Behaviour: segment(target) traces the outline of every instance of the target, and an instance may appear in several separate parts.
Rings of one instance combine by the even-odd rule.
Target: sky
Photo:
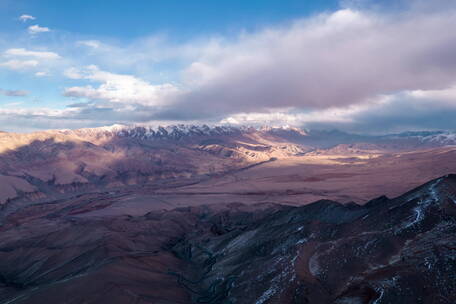
[[[0,0],[0,131],[24,132],[49,129],[93,127],[117,124],[210,124],[292,126],[314,129],[336,129],[359,133],[389,133],[413,130],[456,130],[456,2],[451,0],[326,0],[274,0],[121,1],[81,0]]]

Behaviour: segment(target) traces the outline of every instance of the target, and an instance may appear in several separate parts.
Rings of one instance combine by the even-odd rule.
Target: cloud
[[[42,27],[38,25],[31,25],[33,26],[29,26],[28,29],[29,34],[33,34],[32,35],[40,33],[49,32],[50,32],[50,29],[47,27]]]
[[[49,73],[44,71],[38,71],[40,72],[36,72],[34,75],[37,77],[42,77],[49,76]]]
[[[452,85],[456,71],[456,33],[444,29],[456,27],[456,10],[427,14],[418,12],[397,14],[384,14],[343,9],[333,13],[320,15],[310,19],[300,20],[289,26],[268,29],[257,33],[243,35],[235,42],[221,42],[191,64],[184,72],[187,86],[191,88],[182,98],[178,106],[188,111],[194,111],[194,116],[220,115],[239,112],[264,111],[275,108],[291,107],[307,109],[322,109],[347,106],[362,103],[378,95],[391,94],[407,90],[430,90]]]
[[[440,100],[413,98],[407,91],[399,94],[391,95],[385,103],[371,106],[351,115],[349,123],[343,124],[332,123],[330,127],[363,133],[367,132],[383,134],[389,132],[400,132],[406,130],[456,130],[456,103],[450,103]],[[328,128],[328,124],[318,123],[307,124],[311,127]]]
[[[238,113],[227,117],[220,120],[220,124],[245,125],[259,126],[268,125],[276,126],[287,125],[300,127],[313,123],[323,123],[327,124],[338,123],[351,123],[353,114],[358,113],[366,107],[352,106],[347,108],[333,108],[321,110],[316,110],[303,112],[293,108],[293,109],[264,112],[260,112]]]
[[[156,106],[163,105],[172,95],[177,93],[178,89],[174,85],[167,83],[159,85],[153,85],[143,80],[131,75],[116,74],[100,70],[97,66],[92,65],[81,69],[71,68],[66,70],[65,74],[68,78],[75,79],[83,79],[101,83],[97,88],[91,85],[70,87],[65,89],[64,95],[68,97],[79,97],[91,100],[100,100],[115,103],[138,104],[152,106]]]
[[[217,37],[177,46],[163,45],[159,38],[149,42],[136,43],[123,49],[110,46],[98,40],[80,40],[77,44],[89,47],[116,62],[121,60],[109,56],[116,54],[130,62],[141,62],[146,69],[154,56],[159,62],[181,54],[188,64],[182,69],[177,83],[153,84],[136,76],[109,72],[100,69],[96,66],[88,66],[82,69],[67,69],[65,75],[71,79],[88,81],[92,83],[65,88],[64,95],[75,98],[83,98],[91,102],[83,110],[96,114],[95,103],[106,105],[113,111],[103,110],[104,115],[125,111],[129,119],[135,116],[128,112],[128,104],[137,110],[139,105],[145,116],[140,120],[196,120],[243,124],[279,123],[299,125],[328,126],[332,125],[347,129],[366,128],[361,117],[372,117],[376,114],[391,115],[391,110],[396,104],[402,109],[406,104],[421,117],[423,112],[412,106],[420,103],[429,107],[436,102],[454,95],[456,68],[456,34],[445,29],[456,27],[456,11],[447,7],[444,11],[425,12],[421,10],[390,12],[347,8],[250,33],[243,33],[232,39]],[[165,48],[167,54],[159,54]]]
[[[187,119],[185,123],[197,123],[263,126],[261,125],[278,126],[286,125],[316,129],[335,129],[364,134],[368,133],[379,134],[401,132],[405,130],[434,130],[451,129],[456,130],[456,104],[451,106],[445,103],[426,101],[417,102],[417,100],[404,98],[407,94],[403,93],[396,95],[383,96],[366,104],[320,110],[303,111],[298,109],[284,109],[267,112],[254,112],[234,114],[221,120],[214,120],[209,117],[196,120]],[[89,102],[69,105],[66,109],[58,110],[42,108],[38,109],[0,109],[0,125],[5,126],[6,130],[34,130],[54,128],[75,128],[105,126],[117,123],[128,124],[142,123],[155,125],[160,124],[165,125],[169,124],[182,123],[180,118],[164,116],[162,112],[157,112],[153,106],[133,105],[114,103],[99,103]]]
[[[409,92],[410,97],[422,100],[436,100],[440,101],[447,102],[451,105],[456,105],[456,84],[454,85],[444,89],[438,90],[417,90]]]
[[[100,105],[81,103],[64,109],[36,108],[27,109],[14,107],[10,108],[0,108],[0,129],[4,131],[11,131],[20,130],[20,132],[26,132],[47,129],[78,128],[104,126],[119,123],[131,124],[135,123],[156,124],[166,125],[179,123],[176,121],[159,120],[150,121],[150,115],[149,108],[142,106],[133,107],[120,104],[115,104],[116,108],[104,105]],[[199,123],[195,121],[191,123]]]
[[[0,62],[0,67],[4,67],[13,70],[24,70],[37,67],[38,65],[42,65],[53,61],[54,60],[61,59],[61,56],[54,52],[44,51],[32,51],[22,48],[10,48],[3,52],[2,55],[7,61]],[[37,72],[36,76],[44,76],[43,72]]]
[[[4,52],[0,61],[0,66],[18,70],[39,66],[34,72],[39,77],[50,71],[55,75],[65,72],[59,84],[71,105],[71,110],[51,118],[53,122],[76,126],[155,121],[192,121],[240,124],[284,124],[320,128],[339,128],[350,131],[385,132],[398,129],[441,128],[456,128],[450,118],[456,116],[456,33],[448,29],[456,28],[456,4],[443,0],[430,4],[426,1],[399,1],[396,10],[367,6],[368,1],[345,1],[343,9],[236,35],[193,38],[180,44],[164,35],[156,35],[122,43],[102,40],[98,37],[83,38],[69,34],[66,43],[46,47],[50,50],[58,50],[59,54],[36,48],[12,48]],[[42,121],[49,114],[29,115],[29,119]],[[53,66],[42,66],[42,61],[58,59]]]
[[[11,97],[18,97],[27,96],[29,93],[27,91],[21,90],[8,90],[0,89],[0,94]]]
[[[355,117],[373,108],[378,109],[391,102],[392,96],[380,96],[365,103],[339,107],[332,107],[324,109],[303,110],[295,107],[280,109],[276,109],[264,112],[257,112],[237,113],[224,118],[219,122],[223,124],[260,126],[267,125],[289,125],[299,127],[313,125],[321,125],[330,126],[334,124],[340,125],[353,124]]]
[[[259,126],[266,125],[279,126],[288,125],[313,129],[336,129],[363,134],[370,133],[381,134],[401,132],[405,130],[456,130],[456,102],[449,103],[441,100],[415,98],[409,91],[396,94],[381,96],[362,104],[318,110],[303,111],[295,108],[266,112],[260,112],[238,113],[222,119],[219,123],[234,125],[248,125]]]
[[[12,48],[5,51],[3,55],[10,57],[31,57],[41,59],[45,59],[49,60],[60,59],[61,57],[57,53],[46,51],[33,51],[27,50],[23,48]]]
[[[3,62],[0,63],[0,67],[5,67],[12,70],[20,70],[38,66],[39,62],[36,60],[16,60],[12,59],[14,60],[10,60]]]
[[[96,49],[100,47],[101,46],[101,42],[97,40],[84,40],[80,41],[77,41],[76,44]]]
[[[62,128],[62,124],[68,127],[81,127],[85,124],[90,126],[90,121],[85,119],[79,120],[76,118],[72,118],[73,112],[71,109],[57,110],[45,108],[37,109],[9,108],[10,109],[0,108],[0,123],[2,131],[15,131],[20,130],[20,132],[27,132],[46,129],[53,129]]]
[[[19,20],[23,22],[27,22],[29,20],[33,20],[37,19],[33,16],[25,14],[21,15],[21,17],[20,15]]]

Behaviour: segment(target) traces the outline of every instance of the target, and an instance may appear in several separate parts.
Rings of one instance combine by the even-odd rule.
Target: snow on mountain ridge
[[[73,134],[80,136],[111,137],[114,136],[140,138],[147,138],[178,139],[191,136],[211,136],[230,135],[253,132],[257,131],[275,133],[281,131],[288,132],[292,132],[303,136],[308,135],[306,130],[288,126],[276,126],[272,127],[268,126],[259,127],[245,126],[216,125],[210,126],[205,124],[201,125],[191,125],[181,124],[161,126],[162,125],[143,125],[145,124],[131,125],[116,124],[109,126],[71,130],[68,129],[58,130],[58,132],[66,135]]]
[[[197,125],[187,125],[181,124],[177,125],[159,126],[133,125],[124,125],[116,124],[116,125],[94,128],[88,128],[73,130],[60,130],[61,133],[66,134],[75,134],[79,136],[111,137],[115,136],[124,137],[142,138],[146,139],[159,138],[179,139],[184,137],[195,136],[206,136],[229,135],[241,133],[241,129],[227,126],[215,126],[211,127],[207,125],[195,126]]]
[[[452,132],[443,132],[441,133],[422,137],[422,142],[427,142],[434,143],[442,145],[456,145],[456,133]]]
[[[115,124],[114,125],[101,127],[76,129],[77,130],[64,129],[47,132],[56,132],[63,135],[75,135],[81,137],[93,137],[97,138],[120,137],[126,137],[142,139],[160,139],[177,140],[194,136],[222,136],[237,135],[258,132],[273,135],[280,137],[293,138],[298,141],[305,140],[335,140],[339,143],[358,142],[381,142],[390,140],[413,139],[424,144],[441,146],[456,145],[456,132],[448,131],[421,131],[405,132],[397,134],[377,135],[364,135],[347,133],[335,130],[328,131],[322,130],[310,130],[288,126],[263,126],[259,127],[247,126],[215,125],[201,125],[183,124],[167,125],[135,124],[131,125]]]

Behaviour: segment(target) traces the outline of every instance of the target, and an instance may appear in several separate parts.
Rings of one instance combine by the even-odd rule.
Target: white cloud
[[[38,71],[40,72],[36,72],[35,75],[37,77],[42,77],[49,76],[49,73],[44,71]]]
[[[149,105],[165,105],[171,96],[178,93],[178,89],[173,85],[168,83],[159,85],[153,85],[143,80],[131,75],[116,74],[100,70],[97,66],[92,65],[86,67],[82,70],[74,68],[66,70],[65,74],[68,78],[75,79],[85,79],[95,82],[102,83],[97,88],[90,85],[65,88],[64,95],[70,97],[77,97],[86,98],[92,100],[101,100],[115,103],[119,103]]]
[[[47,27],[42,27],[38,25],[33,25],[28,27],[28,32],[33,35],[36,34],[41,33],[48,32],[51,30]]]
[[[46,59],[50,60],[62,58],[57,53],[46,51],[33,51],[27,50],[23,48],[13,48],[6,50],[4,53],[5,56],[12,57],[32,57],[40,59]]]
[[[327,124],[336,123],[352,123],[355,115],[365,111],[375,105],[386,104],[388,97],[382,97],[377,100],[367,103],[359,105],[353,105],[346,107],[336,107],[320,110],[312,110],[303,112],[295,108],[279,110],[270,110],[266,112],[259,112],[239,113],[226,117],[219,122],[223,124],[248,125],[256,125],[254,126],[269,125],[278,126],[289,125],[298,127],[312,123],[323,123]]]
[[[10,60],[3,62],[0,63],[0,67],[5,67],[9,69],[16,70],[20,70],[38,66],[39,62],[36,60],[16,60],[12,59],[14,60]]]
[[[439,101],[447,102],[448,103],[455,106],[456,108],[456,85],[454,85],[447,88],[442,89],[438,90],[416,90],[409,92],[409,95],[414,98],[419,99],[433,100],[434,102]]]
[[[80,45],[96,49],[100,47],[101,46],[101,42],[97,40],[83,40],[81,41],[77,41],[76,45]]]
[[[0,62],[0,67],[5,67],[14,70],[22,70],[36,67],[39,65],[50,63],[54,60],[60,59],[62,57],[56,53],[47,51],[32,51],[22,48],[10,48],[3,52],[2,56],[6,59],[4,62]],[[44,74],[37,74],[37,76],[44,76]]]
[[[25,14],[24,14],[20,16],[19,19],[20,21],[25,22],[29,20],[33,20],[37,19],[33,16]]]
[[[89,120],[73,117],[78,111],[78,109],[67,109],[59,110],[41,107],[42,108],[23,108],[17,107],[17,104],[10,104],[8,108],[0,108],[0,123],[2,131],[12,131],[27,132],[46,129],[53,129],[62,128],[62,124],[68,127],[82,127],[91,123]]]
[[[67,109],[60,110],[56,109],[44,108],[40,108],[20,109],[17,108],[13,109],[0,109],[0,114],[5,115],[9,114],[12,115],[16,114],[17,115],[31,115],[36,116],[57,117],[63,117],[71,113],[77,112],[77,110],[69,108]]]

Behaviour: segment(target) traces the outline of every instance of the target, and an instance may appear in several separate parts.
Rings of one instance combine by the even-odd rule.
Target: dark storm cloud
[[[419,12],[390,15],[381,15],[348,10],[342,10],[333,14],[299,22],[289,28],[275,29],[242,38],[237,44],[229,45],[215,53],[192,64],[186,71],[189,78],[196,82],[193,89],[179,97],[178,108],[195,114],[216,115],[240,112],[260,111],[264,109],[289,107],[319,109],[357,104],[381,94],[391,94],[407,90],[422,90],[444,88],[456,82],[456,32],[448,29],[456,28],[456,15],[454,10],[429,14]]]
[[[313,122],[305,123],[305,127],[313,129],[330,129],[334,128],[350,132],[363,133],[371,133],[382,134],[400,132],[407,130],[449,130],[456,131],[456,103],[452,104],[429,99],[427,100],[421,100],[402,94],[390,98],[388,102],[367,107],[362,110],[351,115],[349,120],[345,122]]]

